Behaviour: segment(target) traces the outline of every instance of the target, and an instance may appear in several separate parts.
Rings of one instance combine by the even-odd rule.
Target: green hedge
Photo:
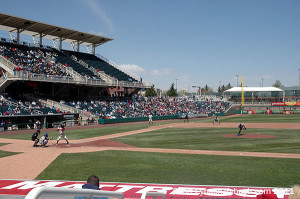
[[[148,121],[148,117],[138,117],[134,118],[124,118],[108,119],[99,119],[98,122],[100,124],[106,124],[119,123],[136,122],[144,121]],[[163,120],[174,119],[178,119],[179,117],[179,115],[172,115],[170,116],[153,116],[153,121],[156,120]]]

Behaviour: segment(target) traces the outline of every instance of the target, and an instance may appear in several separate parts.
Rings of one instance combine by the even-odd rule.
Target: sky
[[[1,4],[0,12],[37,21],[112,38],[115,39],[98,47],[96,53],[106,57],[127,70],[139,76],[163,90],[168,90],[173,82],[179,90],[184,89],[191,92],[196,92],[192,86],[203,87],[207,85],[215,90],[221,85],[230,83],[233,87],[241,83],[242,76],[246,86],[271,86],[279,79],[284,86],[300,86],[300,0],[294,0],[158,0],[53,0],[49,1],[33,0],[11,0]],[[21,36],[21,40],[31,39]],[[8,33],[0,32],[1,37]],[[64,44],[63,48],[68,49],[68,45]]]

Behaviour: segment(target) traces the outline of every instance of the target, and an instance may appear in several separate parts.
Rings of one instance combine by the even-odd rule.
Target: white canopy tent
[[[253,97],[253,93],[266,92],[282,92],[282,96],[284,101],[285,95],[285,91],[279,88],[275,87],[243,87],[243,91],[246,92],[250,92]],[[229,89],[225,91],[224,92],[224,96],[227,96],[231,94],[232,93],[241,93],[242,91],[242,87],[234,87]]]

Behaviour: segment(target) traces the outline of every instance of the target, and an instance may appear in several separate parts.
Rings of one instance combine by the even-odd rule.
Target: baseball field
[[[33,131],[19,131],[15,133],[7,133],[0,136],[0,153],[1,179],[8,179],[69,180],[83,181],[91,174],[98,175],[103,182],[123,182],[146,183],[209,185],[255,186],[264,187],[289,187],[300,182],[300,115],[239,115],[220,118],[221,125],[213,125],[212,118],[191,120],[187,123],[183,123],[183,120],[161,121],[155,121],[152,126],[146,122],[115,125],[102,125],[71,127],[67,127],[66,134],[70,141],[68,146],[64,140],[59,141],[59,145],[55,145],[58,132],[50,129],[42,130],[42,134],[46,132],[55,139],[49,141],[49,146],[45,148],[40,147],[32,148],[33,143],[30,138]],[[243,122],[248,129],[243,131],[241,136],[235,136],[238,132],[237,124]]]

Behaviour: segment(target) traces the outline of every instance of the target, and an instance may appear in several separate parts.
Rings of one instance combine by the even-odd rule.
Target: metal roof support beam
[[[39,46],[42,47],[43,40],[43,36],[41,32],[40,35],[40,39]]]
[[[80,50],[80,41],[78,39],[77,44],[77,52],[81,51]]]
[[[33,41],[35,48],[37,45],[37,41],[36,43],[35,37],[36,36],[32,35]]]
[[[94,44],[92,44],[92,54],[95,55],[95,53],[96,45]]]
[[[75,49],[74,42],[70,42],[70,45],[72,49],[72,51],[76,51],[75,50],[74,47]]]
[[[90,48],[89,50],[90,46],[91,45],[86,45],[87,52],[90,54]]]
[[[20,44],[20,29],[17,29],[17,44]]]
[[[57,40],[53,39],[52,40],[54,48],[56,48],[57,50],[57,46],[55,41]]]
[[[61,52],[62,48],[62,37],[60,37],[59,40],[59,49]]]

